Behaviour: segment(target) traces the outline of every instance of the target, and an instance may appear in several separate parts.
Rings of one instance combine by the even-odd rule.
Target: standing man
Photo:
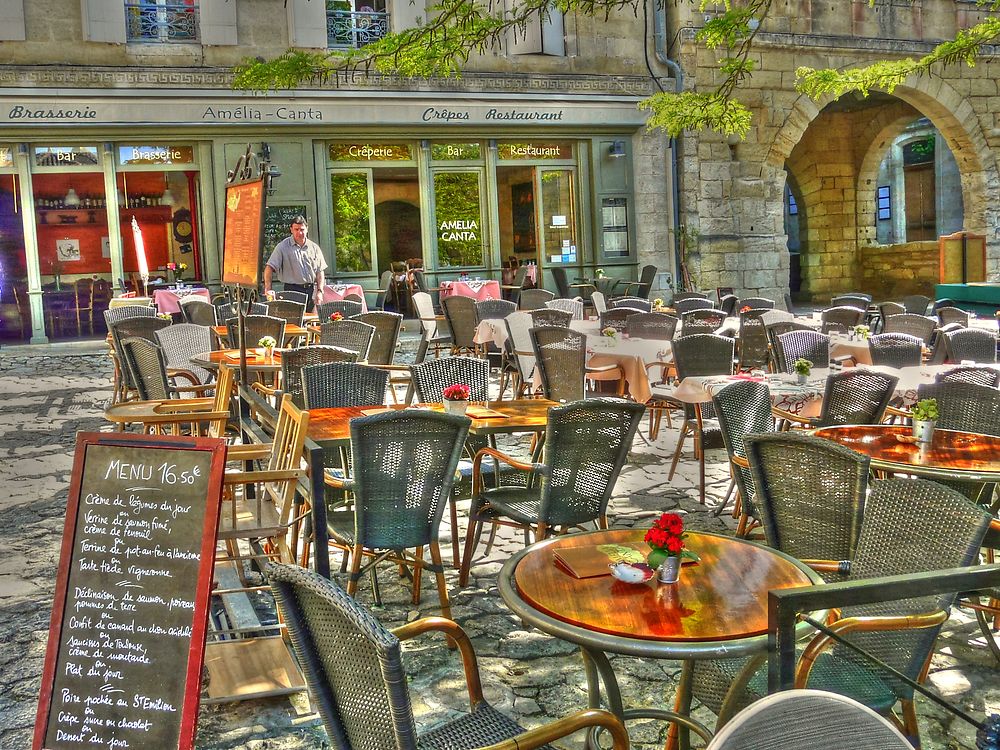
[[[264,294],[269,297],[272,290],[272,277],[276,271],[286,290],[301,292],[307,294],[307,312],[314,310],[314,303],[319,304],[322,300],[324,281],[324,272],[328,266],[319,246],[307,238],[308,224],[305,216],[299,215],[294,218],[290,227],[290,236],[281,241],[274,249],[264,268]]]

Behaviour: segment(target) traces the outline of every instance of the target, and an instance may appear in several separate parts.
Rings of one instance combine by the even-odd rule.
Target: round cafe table
[[[222,363],[237,369],[237,378],[240,362],[240,349],[224,349],[201,353],[191,357],[191,363],[212,370],[217,370]],[[276,350],[268,359],[255,348],[247,348],[246,353],[247,373],[275,373],[281,370],[281,350]]]
[[[897,425],[848,425],[816,429],[812,434],[833,441],[870,457],[872,468],[894,473],[912,474],[928,478],[990,483],[1000,481],[1000,437],[952,430],[934,429],[932,444],[926,446],[898,441],[897,435],[912,436],[912,427]]]
[[[602,554],[597,545],[615,544],[649,552],[642,540],[646,529],[614,529],[562,536],[537,543],[517,553],[505,563],[498,577],[499,593],[508,607],[528,625],[581,647],[587,679],[589,707],[601,707],[603,691],[607,707],[622,719],[649,717],[678,722],[706,737],[709,730],[689,718],[691,660],[739,657],[764,651],[767,644],[767,591],[823,583],[818,575],[802,563],[778,551],[746,540],[690,531],[686,545],[702,559],[694,565],[684,565],[678,584],[658,584],[655,579],[641,584],[626,584],[607,574],[578,579],[556,562],[555,553],[572,548],[591,548],[598,559]],[[607,653],[659,659],[687,660],[677,692],[676,713],[660,709],[624,709],[617,681]],[[687,732],[680,731],[682,745]]]

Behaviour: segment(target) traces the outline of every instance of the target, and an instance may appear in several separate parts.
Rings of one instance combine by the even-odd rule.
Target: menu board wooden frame
[[[266,193],[265,178],[251,181],[226,185],[222,283],[257,289],[260,279],[261,257],[261,244],[263,236],[264,210]]]
[[[61,655],[62,631],[70,595],[69,586],[75,569],[84,569],[83,564],[75,565],[82,494],[89,489],[83,486],[89,451],[93,447],[106,447],[129,451],[126,455],[135,455],[136,450],[153,449],[160,453],[197,451],[211,454],[208,472],[204,479],[205,494],[193,493],[183,499],[205,503],[198,559],[198,574],[193,591],[187,591],[194,595],[191,619],[189,646],[181,643],[187,650],[187,662],[183,682],[183,697],[177,717],[179,724],[177,744],[160,750],[189,750],[193,747],[198,714],[210,595],[213,581],[216,541],[226,454],[225,440],[174,436],[138,436],[110,433],[78,433],[72,473],[59,563],[32,748],[36,750],[47,750],[46,737],[54,716],[58,714],[53,702],[54,685],[58,677],[57,669],[65,670],[65,656]],[[97,743],[101,747],[107,747],[107,743]],[[183,497],[179,489],[176,497]]]
[[[986,247],[985,236],[968,232],[959,232],[939,237],[939,283],[969,283],[986,281]]]

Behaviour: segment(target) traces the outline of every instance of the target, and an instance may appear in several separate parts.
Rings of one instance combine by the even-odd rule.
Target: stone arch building
[[[955,157],[960,177],[965,230],[987,236],[987,265],[992,279],[1000,267],[997,150],[1000,140],[996,119],[998,63],[984,61],[975,67],[953,66],[928,76],[914,77],[891,92],[873,92],[867,99],[855,94],[815,101],[795,90],[797,67],[851,67],[880,60],[924,55],[938,42],[979,19],[965,4],[942,2],[868,4],[840,1],[829,4],[776,3],[758,36],[751,56],[757,68],[739,96],[754,112],[753,126],[745,142],[731,143],[717,133],[686,134],[682,140],[681,203],[683,225],[697,234],[697,245],[688,251],[688,271],[701,287],[729,286],[778,298],[788,289],[790,264],[785,227],[786,175],[795,186],[801,241],[801,297],[818,300],[862,287],[876,294],[932,293],[937,269],[937,244],[931,241],[878,245],[875,234],[876,178],[881,161],[893,139],[917,118],[927,118],[937,129]],[[716,80],[718,54],[694,42],[695,30],[706,18],[678,4],[672,17],[678,41],[673,51],[680,58],[688,87],[707,88]]]

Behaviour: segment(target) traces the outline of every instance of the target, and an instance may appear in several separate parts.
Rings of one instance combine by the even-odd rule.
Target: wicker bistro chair
[[[130,318],[140,317],[157,318],[157,311],[155,307],[148,305],[125,305],[123,306],[104,310],[103,313],[106,327],[110,331],[113,325],[118,322]]]
[[[605,296],[602,292],[596,291],[591,292],[590,301],[595,313],[598,315],[603,314],[608,308]]]
[[[956,492],[936,482],[917,479],[877,480],[867,501],[856,547],[848,558],[811,559],[809,563],[820,572],[838,570],[849,581],[970,566],[976,559],[989,523],[989,515]],[[882,662],[917,682],[924,680],[938,635],[956,595],[952,594],[923,596],[842,608],[838,620],[828,626]],[[920,746],[912,689],[866,658],[820,633],[807,645],[800,658],[794,687],[817,689],[850,697],[890,720],[905,733],[911,746]],[[695,667],[694,694],[719,715],[719,726],[724,726],[733,712],[766,693],[766,670],[758,667],[765,657],[759,657],[748,663],[737,660],[702,661]],[[753,444],[767,440],[771,436],[749,437]],[[901,707],[901,720],[892,711],[898,702]],[[866,739],[859,747],[878,747]]]
[[[183,321],[185,322],[209,327],[217,325],[216,310],[215,306],[201,298],[192,296],[180,300],[180,308]]]
[[[518,303],[520,295],[524,289],[529,268],[527,265],[520,265],[517,269],[510,285],[501,284],[501,287],[508,296],[507,300],[502,301],[509,301],[516,307]]]
[[[547,400],[568,402],[584,399],[586,395],[585,380],[618,380],[618,396],[624,392],[624,373],[618,365],[595,367],[587,366],[586,337],[582,334],[569,328],[551,327],[534,327],[528,330],[535,361],[540,376],[542,392]]]
[[[301,372],[303,396],[305,409],[382,406],[385,402],[385,392],[389,374],[383,370],[344,359],[345,360],[303,366]]]
[[[852,293],[841,295],[836,296],[831,299],[831,307],[846,306],[854,307],[863,311],[867,311],[872,301],[871,296],[867,295]]]
[[[975,328],[966,328],[946,333],[947,361],[958,363],[970,360],[977,363],[995,363],[997,359],[997,336],[994,332]]]
[[[542,289],[527,289],[521,292],[518,304],[518,309],[527,311],[546,307],[547,303],[555,299],[555,294],[550,291]]]
[[[155,341],[155,332],[171,325],[171,321],[156,317],[155,312],[150,316],[146,315],[122,318],[108,321],[108,327],[111,338],[114,366],[114,387],[113,404],[127,400],[136,389],[131,371],[127,366],[122,343],[126,338],[135,337],[143,338],[151,342]],[[119,308],[105,312],[117,312],[122,309],[130,308]]]
[[[674,300],[672,304],[678,315],[682,317],[684,314],[693,310],[710,309],[715,309],[714,303],[706,298],[698,297],[690,297],[678,299],[678,295],[674,295]]]
[[[581,298],[557,298],[546,303],[546,308],[570,313],[572,320],[582,320],[584,316],[584,304]]]
[[[851,368],[840,372],[830,374],[827,378],[821,413],[818,417],[810,418],[777,409],[772,410],[774,415],[785,422],[786,427],[793,422],[813,428],[840,425],[880,424],[894,392],[899,377],[863,368]]]
[[[349,319],[322,323],[319,327],[319,344],[327,346],[332,346],[356,352],[359,360],[366,360],[375,334],[375,327],[359,320]]]
[[[792,331],[814,331],[810,326],[792,321],[780,321],[772,323],[765,323],[765,330],[768,340],[769,350],[771,361],[771,367],[774,372],[788,372],[792,369],[786,366],[783,357],[783,351],[778,347],[777,337],[782,334]]]
[[[288,324],[302,326],[307,305],[289,300],[276,299],[266,303],[268,316],[283,318]]]
[[[873,335],[868,340],[873,365],[882,365],[897,368],[909,366],[919,366],[922,360],[923,342],[915,336],[901,333],[882,333]]]
[[[892,316],[907,313],[905,306],[895,302],[888,301],[880,303],[877,307],[880,324],[879,331],[886,332],[884,328],[886,320]]]
[[[450,497],[455,475],[471,422],[467,417],[430,411],[402,410],[357,418],[351,421],[351,462],[353,476],[348,479],[326,478],[330,486],[354,492],[354,510],[330,513],[328,517],[331,544],[350,555],[348,594],[355,595],[359,580],[364,573],[370,572],[376,600],[379,604],[376,565],[387,560],[413,569],[413,604],[419,604],[421,572],[425,566],[435,572],[441,608],[445,617],[450,617],[450,607],[438,537],[438,531],[445,504]],[[423,549],[429,547],[431,564],[423,562]],[[363,566],[363,557],[368,557],[372,560]]]
[[[710,309],[701,309],[686,312],[681,316],[682,322],[679,337],[694,335],[714,334],[725,323],[725,317],[721,310]]]
[[[651,303],[648,299],[640,297],[630,297],[626,296],[613,299],[610,303],[610,308],[630,308],[639,310],[647,313],[652,311]]]
[[[749,467],[744,439],[746,435],[772,432],[774,428],[769,390],[764,383],[749,380],[732,383],[713,395],[712,400],[713,408],[719,423],[722,440],[731,464],[730,468],[737,490],[735,502],[734,515],[739,515],[739,523],[736,536],[744,536],[759,523],[760,515],[754,504],[754,491],[753,477]]]
[[[905,334],[919,338],[926,345],[930,345],[937,327],[937,323],[934,319],[921,315],[904,313],[891,315],[883,320],[882,333]]]
[[[206,369],[192,364],[191,360],[195,355],[214,350],[215,337],[210,327],[188,323],[168,325],[153,332],[155,339],[163,351],[168,372],[184,371],[199,385],[212,381],[213,373]]]
[[[735,315],[740,302],[739,298],[736,295],[730,294],[728,295],[724,295],[719,301],[719,307],[727,317]]]
[[[709,299],[709,294],[707,293],[695,291],[677,291],[672,296],[672,305],[676,307],[676,303],[677,303],[683,300],[694,299],[701,299],[705,300]]]
[[[653,265],[645,265],[642,269],[638,280],[639,284],[636,288],[636,296],[645,300],[649,299],[653,283],[655,279],[658,268]]]
[[[402,323],[402,314],[380,311],[373,311],[355,316],[352,320],[359,321],[369,325],[374,328],[366,359],[369,365],[391,365],[394,358]]]
[[[475,302],[476,315],[479,322],[486,319],[502,319],[517,310],[517,305],[513,301],[494,299],[488,299]]]
[[[351,318],[364,313],[364,307],[360,302],[345,299],[321,303],[316,307],[317,319],[322,322],[327,322],[335,312],[339,312],[345,318]]]
[[[139,400],[144,401],[158,400],[163,401],[173,398],[180,398],[182,394],[191,393],[202,395],[215,386],[208,384],[200,384],[195,376],[185,371],[179,371],[172,375],[168,374],[166,363],[162,348],[156,343],[137,336],[124,338],[121,343],[123,354],[123,365],[129,373],[129,379],[137,392]],[[175,377],[185,377],[191,385],[183,386],[175,384]]]
[[[638,314],[645,314],[643,310],[629,307],[619,307],[610,309],[600,315],[600,328],[602,330],[610,326],[620,332],[624,332],[627,327],[627,320],[632,316]]]
[[[813,363],[813,367],[820,368],[828,368],[830,361],[830,339],[829,335],[811,330],[794,330],[777,335],[776,360],[782,372],[789,373],[794,371],[794,364],[798,359],[803,358]]]
[[[289,290],[276,291],[275,299],[296,302],[303,305],[307,305],[309,301],[309,295],[305,294],[306,293]]]
[[[688,377],[712,375],[731,375],[733,370],[734,340],[729,338],[708,334],[681,337],[673,341],[673,352],[678,381]],[[684,419],[668,476],[668,481],[672,480],[684,445],[685,439],[689,433],[693,435],[694,457],[699,461],[700,483],[700,502],[705,503],[705,485],[704,478],[705,464],[704,449],[706,433],[717,433],[718,427],[713,422],[705,423],[715,415],[710,405],[697,409],[695,405],[684,403]],[[655,430],[651,430],[650,438],[654,440],[659,428],[659,420],[657,417]],[[653,395],[659,399],[664,394],[670,400],[670,393],[661,394],[654,388]]]
[[[471,298],[455,295],[444,298],[442,305],[444,314],[451,332],[452,341],[451,354],[458,354],[463,353],[478,354],[478,346],[474,340],[478,319],[475,302]]]
[[[555,327],[568,328],[572,319],[572,313],[562,310],[547,308],[538,308],[526,312],[531,317],[532,327]]]
[[[238,312],[234,303],[230,302],[223,302],[216,305],[216,319],[219,321],[227,321],[238,316]],[[267,305],[262,302],[251,302],[246,305],[246,310],[245,315],[267,315]]]
[[[278,404],[285,393],[290,395],[295,406],[299,408],[306,408],[302,370],[307,366],[339,362],[354,362],[357,358],[356,352],[331,346],[312,345],[285,350],[281,354],[281,374],[280,389],[258,383],[251,384],[255,390],[275,398]]]
[[[574,297],[571,290],[567,273],[565,268],[557,266],[548,269],[556,286],[558,297],[564,299],[570,299]]]
[[[770,360],[768,339],[762,316],[768,310],[758,309],[754,309],[740,314],[739,359],[739,369],[746,370],[763,369],[767,368]]]
[[[286,323],[284,319],[266,315],[247,315],[244,319],[244,330],[246,338],[245,344],[246,348],[252,348],[258,346],[258,341],[265,336],[270,336],[277,342],[279,347],[284,345]],[[233,348],[239,348],[240,344],[238,336],[238,318],[233,317],[226,320],[227,334],[229,346]]]
[[[760,310],[775,309],[775,302],[773,299],[758,297],[749,297],[741,299],[740,307],[749,307],[755,310],[762,309]]]
[[[939,322],[942,327],[952,323],[957,323],[964,327],[968,326],[970,318],[969,314],[965,311],[955,306],[947,305],[935,309]]]
[[[491,448],[480,449],[474,462],[473,496],[460,575],[460,586],[467,584],[476,547],[485,523],[514,527],[533,532],[536,541],[594,521],[599,528],[608,528],[607,508],[615,484],[626,459],[644,411],[644,405],[622,399],[599,398],[569,403],[549,410],[541,460],[538,464],[524,463]],[[525,486],[485,488],[480,468],[482,460],[488,456],[528,473],[538,480]]]
[[[679,322],[677,318],[663,313],[639,313],[627,317],[626,322],[626,332],[630,337],[663,340],[672,340],[677,326]]]
[[[865,311],[853,306],[842,305],[828,308],[821,313],[822,327],[822,332],[827,333],[834,330],[849,330],[863,323],[865,316]]]
[[[818,690],[799,689],[780,692],[763,697],[736,715],[713,738],[705,750],[760,750],[762,738],[766,737],[768,750],[836,750],[847,748],[864,748],[868,750],[912,750],[912,746],[893,724],[866,706],[848,697]]]
[[[992,388],[1000,388],[1000,370],[992,367],[972,365],[967,365],[953,368],[936,376],[935,383],[961,382]]]
[[[921,295],[907,295],[902,298],[901,302],[907,313],[922,315],[926,314],[928,307],[932,300],[928,297]]]
[[[416,356],[416,362],[422,362],[429,348],[433,346],[435,357],[439,355],[441,347],[451,344],[451,337],[444,320],[439,321],[434,309],[433,301],[429,293],[415,292],[412,297],[413,308],[420,322],[422,333]]]
[[[522,397],[526,391],[532,391],[532,376],[535,366],[535,359],[529,330],[534,327],[530,312],[518,311],[503,320],[508,334],[500,370],[499,398],[502,398],[509,380],[516,398]]]
[[[601,726],[613,735],[613,750],[629,750],[628,736],[620,722],[610,713],[589,708],[529,731],[492,707],[484,698],[477,660],[470,639],[456,623],[436,617],[423,618],[389,632],[372,614],[332,581],[295,566],[270,565],[266,571],[282,619],[287,625],[297,660],[302,668],[313,701],[334,748],[360,748],[384,750],[452,750],[500,745],[531,750],[584,728]],[[418,735],[400,643],[427,632],[440,632],[456,647],[463,666],[471,712],[458,714]]]

